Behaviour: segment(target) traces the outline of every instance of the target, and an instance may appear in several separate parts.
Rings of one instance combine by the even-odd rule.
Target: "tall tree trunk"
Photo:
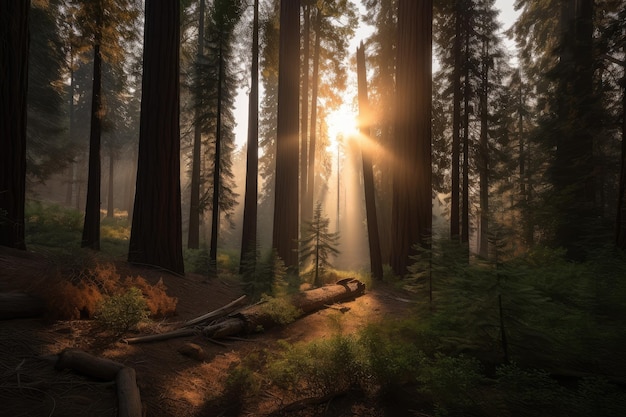
[[[534,243],[534,227],[532,217],[530,213],[529,206],[531,197],[530,192],[529,176],[527,169],[528,156],[530,153],[525,139],[524,120],[524,110],[525,104],[522,75],[519,69],[517,75],[519,80],[518,103],[518,113],[517,128],[519,140],[519,160],[520,194],[520,198],[522,206],[522,226],[523,240],[527,247],[531,247]]]
[[[26,130],[29,40],[29,15],[30,1],[26,0],[0,1],[0,73],[0,148],[2,152],[0,167],[0,219],[0,245],[21,249],[25,249],[24,221],[26,176]]]
[[[371,137],[370,133],[371,115],[371,111],[369,105],[366,71],[365,56],[363,43],[357,49],[358,102],[359,104],[359,124],[360,132],[363,137],[359,142],[361,150],[365,201],[371,272],[373,279],[382,280],[383,276],[382,260],[380,246],[380,240],[376,205],[374,180],[372,164],[371,145],[368,143]],[[361,144],[366,143],[365,147]]]
[[[194,121],[194,137],[192,157],[192,171],[190,189],[190,209],[188,229],[188,236],[187,247],[191,249],[199,249],[200,207],[200,188],[202,127],[200,121],[201,104],[197,92],[195,96]],[[204,31],[205,9],[205,0],[199,0],[198,42],[197,49],[197,62],[199,62],[204,53]]]
[[[429,247],[432,228],[431,110],[432,103],[432,0],[417,1],[411,0],[398,0],[398,34],[396,90],[397,101],[396,112],[396,143],[394,149],[396,165],[394,172],[392,226],[394,237],[392,256],[392,266],[396,275],[403,276],[408,272],[408,264],[415,245]]]
[[[180,178],[179,78],[180,0],[146,0],[145,7],[144,56],[138,161],[135,200],[129,250],[129,262],[153,265],[178,273],[183,273]]]
[[[622,79],[622,124],[621,133],[622,137],[621,150],[621,165],[618,199],[616,230],[616,243],[617,247],[623,250],[626,250],[626,63],[623,63],[623,69],[624,73]],[[624,51],[626,54],[626,44],[624,47]]]
[[[225,63],[223,57],[223,47],[221,39],[219,39],[218,64],[219,65],[218,72],[217,105],[214,161],[213,178],[212,215],[212,220],[209,259],[209,272],[210,276],[217,276],[217,252],[219,223],[219,198],[221,181],[220,177],[222,150],[222,115],[223,97],[224,69]]]
[[[276,182],[274,219],[273,230],[273,247],[288,269],[294,274],[298,274],[298,216],[299,212],[298,199],[299,107],[299,76],[300,72],[299,41],[300,31],[299,0],[282,0],[280,7],[279,75],[276,153]]]
[[[109,166],[108,185],[107,208],[107,218],[114,218],[114,176],[115,156],[115,152],[112,145],[110,146],[109,153]]]
[[[480,200],[480,229],[479,234],[480,238],[479,251],[479,255],[486,259],[489,255],[489,169],[488,123],[488,107],[487,103],[489,88],[489,40],[483,40],[483,56],[481,80],[480,108],[481,125],[480,132],[479,155],[480,160],[479,164],[480,168],[479,174]]]
[[[567,249],[568,257],[575,260],[584,260],[586,251],[585,240],[593,233],[595,206],[595,185],[593,159],[593,139],[594,117],[592,111],[594,106],[593,87],[594,62],[593,57],[593,0],[569,0],[564,3],[561,19],[562,29],[560,69],[560,97],[558,113],[560,127],[554,164],[554,185],[560,202],[559,207],[560,216],[556,232],[557,244]]]
[[[453,47],[454,60],[453,79],[453,90],[452,151],[451,196],[450,219],[450,235],[453,240],[460,240],[460,202],[459,195],[460,186],[459,182],[460,178],[460,138],[461,116],[460,106],[461,104],[461,76],[462,58],[461,51],[462,21],[460,0],[455,0],[455,35]]]
[[[251,72],[251,87],[249,99],[247,148],[246,181],[240,261],[240,272],[242,274],[246,260],[253,262],[252,267],[256,268],[257,246],[257,214],[258,208],[257,204],[258,188],[258,156],[259,116],[259,0],[254,0],[253,36]]]
[[[308,160],[308,136],[309,78],[310,42],[310,6],[306,3],[303,7],[304,18],[303,39],[303,52],[302,85],[301,97],[300,146],[300,223],[303,225],[312,218],[312,204],[306,203],[309,170],[307,166]]]
[[[465,244],[469,244],[469,113],[470,109],[469,102],[470,91],[469,70],[469,18],[465,13],[464,18],[464,33],[463,33],[465,44],[464,60],[463,64],[464,70],[464,87],[463,91],[464,105],[463,136],[462,140],[463,142],[463,161],[462,165],[463,169],[462,182],[462,202],[461,225],[461,243]]]
[[[100,49],[102,24],[102,12],[101,8],[96,15],[96,29],[94,49],[93,77],[91,119],[89,153],[88,164],[88,176],[84,223],[81,246],[96,250],[100,250],[100,231],[101,165],[100,153],[101,141],[101,127],[103,115],[103,110],[101,97],[102,77],[102,57]]]
[[[310,135],[308,154],[308,167],[306,197],[304,204],[308,207],[307,211],[312,213],[314,204],[315,186],[316,146],[317,148],[317,109],[319,78],[320,44],[321,40],[320,30],[322,21],[322,16],[321,12],[318,8],[316,12],[315,31],[315,40],[313,56],[313,69],[312,78],[311,101],[311,115],[309,123]]]
[[[69,137],[70,143],[74,143],[75,115],[75,108],[74,97],[75,85],[74,62],[74,53],[73,49],[70,49],[69,54],[69,67],[70,75],[69,98],[68,102],[69,106],[68,110],[69,122]],[[76,166],[75,156],[68,166],[68,180],[66,192],[66,206],[71,208],[73,196],[73,189],[75,184]],[[69,44],[72,44],[71,40]]]

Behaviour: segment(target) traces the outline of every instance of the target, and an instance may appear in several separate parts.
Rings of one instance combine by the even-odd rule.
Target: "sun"
[[[329,114],[326,119],[328,130],[329,138],[331,142],[337,141],[339,137],[348,138],[359,134],[357,119],[357,115],[350,109],[345,106],[342,106],[337,110]]]

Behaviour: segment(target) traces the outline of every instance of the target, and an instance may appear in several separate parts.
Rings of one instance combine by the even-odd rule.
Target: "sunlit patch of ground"
[[[249,336],[247,340],[223,340],[223,346],[213,343],[200,336],[196,336],[129,346],[91,320],[57,321],[43,319],[0,321],[0,400],[10,415],[48,416],[54,407],[55,415],[80,415],[107,416],[116,414],[116,395],[113,383],[97,381],[66,371],[61,372],[54,369],[52,356],[68,348],[79,348],[97,356],[113,359],[135,369],[143,403],[149,416],[170,417],[195,417],[220,414],[215,401],[223,392],[223,384],[230,370],[252,356],[274,351],[280,339],[294,343],[356,332],[367,324],[388,317],[410,314],[410,304],[401,301],[394,290],[381,286],[352,301],[308,315],[285,327]],[[189,273],[184,277],[165,275],[159,271],[132,267],[122,262],[118,266],[119,275],[141,275],[153,284],[162,278],[170,295],[178,298],[177,315],[157,321],[142,329],[142,334],[165,330],[173,323],[196,317],[229,303],[242,294],[241,288],[227,277],[209,281],[203,276]],[[29,254],[13,254],[1,251],[0,258],[0,291],[33,288],[47,270],[45,259]],[[297,399],[263,385],[257,397],[247,405],[242,415],[257,415],[271,412]],[[374,410],[376,406],[348,396],[333,400],[328,409],[338,410],[331,416],[350,415],[379,416]],[[180,347],[191,342],[201,346],[205,356],[201,362],[178,353]],[[19,394],[19,386],[25,382],[36,383],[36,390],[30,389]]]

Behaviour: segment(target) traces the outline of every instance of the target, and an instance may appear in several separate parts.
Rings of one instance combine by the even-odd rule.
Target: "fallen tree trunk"
[[[117,374],[116,379],[118,403],[118,417],[142,417],[142,406],[140,396],[140,392],[136,382],[136,374],[134,368],[124,367]]]
[[[107,381],[111,381],[115,380],[118,373],[125,366],[122,364],[109,359],[96,357],[80,350],[71,349],[61,352],[55,365],[56,370],[70,369],[87,376]]]
[[[44,310],[44,304],[42,300],[24,293],[14,292],[8,293],[0,293],[0,319],[10,319],[35,317],[41,315]]]
[[[266,308],[265,303],[259,303],[245,308],[201,329],[202,334],[209,338],[218,339],[245,333],[252,333],[271,328],[279,324],[275,316],[270,309]],[[353,299],[363,294],[366,286],[360,281],[353,279],[344,279],[336,284],[302,292],[290,297],[289,302],[298,312],[297,318],[322,309],[328,305]],[[124,340],[130,344],[154,341],[189,335],[181,329],[163,334],[136,337]]]
[[[201,323],[208,320],[220,318],[225,316],[237,310],[243,303],[247,296],[244,295],[230,303],[218,309],[205,314],[199,317],[187,321],[180,327],[187,327]]]
[[[133,368],[127,367],[120,363],[106,358],[97,357],[80,350],[74,349],[70,349],[64,351],[59,355],[55,365],[56,370],[69,369],[78,373],[101,380],[110,381],[115,381],[117,386],[118,408],[118,417],[142,417],[142,406],[140,396],[140,392],[136,382],[136,374]]]

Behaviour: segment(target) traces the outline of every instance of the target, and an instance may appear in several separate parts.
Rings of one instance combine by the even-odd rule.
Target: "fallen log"
[[[246,298],[246,295],[244,295],[230,303],[220,308],[215,310],[193,319],[187,321],[183,323],[182,327],[187,327],[201,323],[206,321],[223,317],[237,310],[241,306],[242,306]]]
[[[203,335],[211,339],[220,339],[244,333],[253,333],[274,327],[279,324],[271,311],[264,307],[264,302],[250,306],[219,320],[201,329]],[[353,279],[344,279],[336,284],[302,292],[294,295],[289,299],[289,303],[299,312],[297,318],[325,308],[326,306],[345,301],[351,300],[363,294],[366,286],[360,281]],[[140,336],[124,340],[130,344],[162,340],[194,334],[197,330],[193,329],[179,329],[174,331],[156,335]],[[190,330],[189,334],[183,330]]]
[[[16,292],[11,292],[7,293],[0,293],[0,319],[5,319],[28,318],[40,316],[44,311],[44,302],[41,300],[28,294]]]
[[[96,357],[83,351],[74,349],[70,349],[62,352],[59,356],[55,365],[56,370],[70,369],[84,375],[107,381],[111,381],[115,380],[118,373],[125,366],[122,364],[109,359]]]
[[[134,368],[124,367],[117,373],[116,377],[118,404],[118,417],[142,417],[142,406],[140,396],[140,392],[136,382],[136,374]]]

